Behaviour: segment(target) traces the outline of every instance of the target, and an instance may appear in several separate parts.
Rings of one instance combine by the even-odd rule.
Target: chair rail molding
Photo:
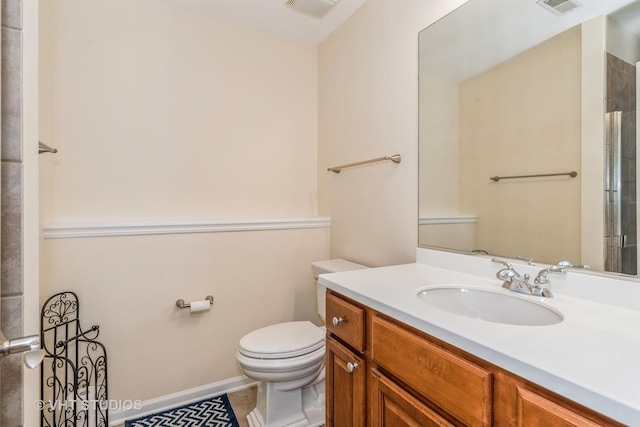
[[[42,236],[46,239],[61,239],[95,237],[135,236],[169,234],[215,233],[226,232],[277,230],[319,228],[330,228],[330,217],[311,217],[309,218],[252,218],[197,220],[136,221],[91,222],[73,223],[57,223],[44,225]]]

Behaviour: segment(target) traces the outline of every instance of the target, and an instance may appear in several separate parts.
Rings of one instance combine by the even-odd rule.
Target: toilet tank
[[[313,273],[313,279],[317,289],[317,297],[318,313],[322,320],[325,321],[326,305],[325,295],[326,291],[326,287],[318,283],[318,275],[325,273],[332,273],[356,270],[365,269],[370,267],[341,259],[333,259],[331,260],[311,262]]]

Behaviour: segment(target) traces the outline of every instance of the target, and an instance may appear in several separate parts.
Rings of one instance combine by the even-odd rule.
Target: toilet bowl
[[[241,338],[236,356],[242,370],[246,376],[259,382],[257,388],[257,406],[247,417],[250,427],[312,427],[325,425],[325,338],[326,330],[308,321],[293,321],[269,326],[254,331]],[[361,265],[342,260],[332,260],[312,263],[315,280],[318,274],[367,268]],[[318,289],[318,313],[323,321],[325,312],[324,297],[326,289],[315,281]]]
[[[319,426],[324,424],[324,382],[325,330],[308,321],[275,324],[252,332],[244,336],[240,341],[240,347],[237,352],[237,359],[245,375],[260,382],[257,395],[257,406],[248,416],[249,426],[254,427],[290,427]]]

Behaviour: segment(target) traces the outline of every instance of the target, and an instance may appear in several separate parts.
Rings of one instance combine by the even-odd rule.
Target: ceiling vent
[[[286,2],[286,6],[296,11],[315,18],[319,19],[323,17],[327,12],[337,4],[339,0],[289,0]]]
[[[574,0],[538,0],[537,4],[557,15],[561,15],[570,11],[582,5]]]

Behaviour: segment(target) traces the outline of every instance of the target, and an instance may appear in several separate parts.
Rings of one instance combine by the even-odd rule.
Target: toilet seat
[[[247,357],[239,351],[236,354],[236,358],[240,364],[244,373],[253,378],[262,381],[267,381],[286,382],[309,376],[320,371],[324,365],[325,355],[325,348],[320,348],[308,354],[291,358],[275,359],[270,359]]]
[[[272,325],[259,329],[248,334],[241,338],[239,353],[246,357],[258,359],[283,359],[299,357],[316,351],[325,347],[325,333],[324,328],[321,328],[308,321],[295,321]]]

